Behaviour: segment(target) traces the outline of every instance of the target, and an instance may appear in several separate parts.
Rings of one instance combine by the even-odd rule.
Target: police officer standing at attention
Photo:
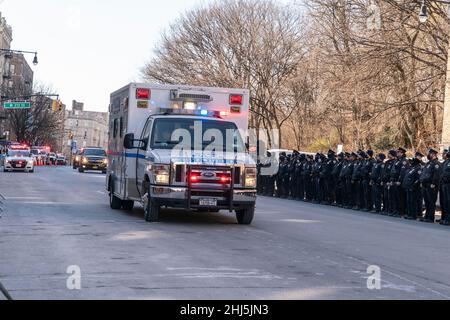
[[[362,169],[364,162],[364,153],[360,150],[358,153],[356,162],[355,162],[353,171],[352,180],[352,187],[353,205],[354,205],[352,209],[355,210],[360,210],[362,206],[362,186],[361,182],[362,178]]]
[[[323,204],[330,205],[334,203],[334,186],[333,173],[334,167],[337,162],[335,155],[335,151],[329,150],[327,159],[324,159],[324,165],[322,170],[323,188]]]
[[[349,205],[349,195],[351,195],[347,192],[348,188],[347,183],[347,178],[349,169],[351,162],[351,154],[349,153],[345,153],[345,159],[342,165],[341,174],[340,172],[339,179],[339,183],[342,187],[342,193],[341,191],[342,201],[342,208],[347,208]]]
[[[445,156],[445,161],[442,166],[441,173],[441,192],[440,194],[442,210],[442,218],[439,224],[449,226],[450,224],[450,168],[450,153],[448,150]]]
[[[433,149],[429,149],[428,159],[429,161],[425,167],[422,171],[420,178],[426,209],[426,213],[425,218],[421,219],[420,221],[428,223],[435,223],[435,215],[437,198],[439,189],[440,171],[440,165],[438,159],[438,152]]]
[[[418,213],[417,198],[419,197],[420,189],[420,182],[419,180],[422,168],[421,163],[417,158],[414,158],[411,163],[411,165],[408,169],[403,180],[402,187],[403,190],[406,194],[406,212],[405,219],[412,220],[417,220],[419,212]]]
[[[353,174],[358,156],[357,155],[356,153],[352,153],[350,156],[348,165],[345,170],[345,174],[346,188],[345,192],[346,196],[347,204],[345,208],[350,209],[352,209],[355,203],[354,202],[353,191],[354,193],[353,178]]]
[[[295,173],[296,167],[296,162],[297,164],[299,154],[298,151],[294,151],[293,156],[291,157],[288,169],[289,174],[288,181],[288,193],[287,195],[289,199],[294,199],[296,198],[297,188],[297,177]]]
[[[393,202],[392,198],[393,196],[391,188],[391,172],[393,167],[396,160],[397,152],[394,150],[390,150],[388,154],[388,160],[385,164],[384,171],[382,177],[382,184],[384,192],[383,202],[384,202],[382,215],[388,215],[393,213],[392,202]]]
[[[445,207],[443,193],[443,187],[442,183],[440,183],[439,194],[439,200],[441,211],[442,216],[441,220],[436,221],[438,222],[442,222],[442,220],[444,220],[447,215],[447,208]],[[449,151],[448,149],[444,149],[442,156],[442,157],[445,163],[449,158],[448,155]],[[444,164],[441,168],[441,174],[440,172],[441,178],[440,182],[442,182],[442,178],[444,166]]]
[[[368,150],[366,154],[366,158],[363,163],[362,172],[362,182],[363,202],[362,206],[364,211],[368,212],[372,210],[373,206],[372,201],[371,187],[370,183],[371,177],[371,173],[374,165],[376,161],[373,157],[375,153],[371,150]]]
[[[373,207],[371,212],[377,214],[381,213],[382,207],[383,188],[382,183],[383,174],[385,166],[384,162],[386,158],[386,155],[381,153],[377,157],[376,162],[373,166],[370,176],[370,182],[372,198]]]
[[[312,155],[308,155],[302,169],[302,177],[304,182],[305,188],[305,202],[309,202],[313,201],[313,175],[312,171],[314,163],[314,159]]]
[[[343,167],[345,163],[345,154],[341,152],[338,156],[338,160],[333,169],[332,174],[333,183],[332,198],[333,198],[335,203],[333,205],[340,207],[344,206],[343,205],[343,192],[344,190],[341,178],[341,174]]]
[[[295,175],[297,180],[296,193],[294,196],[297,200],[303,201],[305,197],[305,186],[303,172],[303,167],[306,160],[306,158],[304,154],[300,154],[298,159],[295,165]]]
[[[390,179],[392,195],[391,198],[392,213],[390,215],[394,217],[400,217],[404,215],[406,198],[405,194],[402,188],[402,180],[409,165],[409,164],[406,158],[406,150],[400,147],[397,151],[397,159],[394,164],[391,170]]]

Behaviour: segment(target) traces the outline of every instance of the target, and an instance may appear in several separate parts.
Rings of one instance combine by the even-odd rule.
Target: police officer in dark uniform
[[[314,203],[318,203],[319,197],[319,188],[321,165],[321,156],[318,152],[315,157],[313,166],[312,167],[312,173],[313,193],[313,198],[312,202]]]
[[[288,168],[289,175],[288,180],[289,186],[288,195],[287,195],[289,199],[294,199],[296,198],[297,188],[297,177],[295,173],[296,167],[296,162],[297,164],[299,154],[298,151],[294,151],[294,152],[290,160]]]
[[[383,208],[382,215],[388,215],[393,213],[393,208],[391,207],[392,199],[393,195],[391,189],[391,172],[397,157],[397,152],[394,150],[390,150],[388,154],[388,159],[385,164],[385,167],[382,176],[382,183],[384,196],[383,197]]]
[[[325,177],[324,172],[326,168],[326,158],[324,154],[320,154],[319,158],[318,173],[318,177],[316,178],[317,198],[317,203],[322,204],[324,204],[325,195],[326,191]]]
[[[343,195],[344,189],[341,178],[341,173],[346,160],[345,159],[345,154],[343,153],[339,153],[337,161],[333,169],[332,174],[333,183],[332,198],[334,199],[334,203],[331,203],[336,206],[341,207],[343,206]]]
[[[295,175],[297,180],[296,193],[294,196],[297,200],[302,201],[304,200],[305,196],[305,186],[303,172],[303,167],[306,160],[306,158],[304,154],[300,154],[297,161],[296,160],[295,169]]]
[[[324,164],[321,173],[321,178],[323,181],[322,185],[323,191],[323,199],[322,203],[325,205],[331,205],[334,201],[334,186],[333,173],[334,167],[337,163],[335,151],[329,150],[327,155],[327,159],[324,158]]]
[[[346,204],[345,208],[350,209],[352,209],[355,204],[353,194],[354,190],[353,181],[353,174],[354,170],[357,160],[358,155],[356,153],[352,153],[349,158],[349,161],[347,166],[345,169],[345,176],[346,188],[345,192],[346,200],[347,204]]]
[[[308,154],[307,159],[303,165],[302,172],[302,178],[304,182],[305,190],[305,202],[309,202],[313,201],[313,196],[314,198],[313,191],[313,175],[312,171],[314,163],[314,157]]]
[[[342,206],[340,207],[347,208],[349,205],[349,193],[347,193],[347,177],[349,169],[351,162],[351,154],[349,153],[345,153],[345,159],[342,165],[341,174],[340,172],[339,179],[339,183],[342,187],[342,193],[341,191],[342,201]]]
[[[377,214],[381,213],[382,208],[383,188],[382,184],[383,180],[383,173],[385,168],[385,164],[384,162],[386,158],[385,154],[382,153],[377,156],[376,162],[373,166],[370,176],[370,182],[372,198],[373,207],[371,212]]]
[[[285,157],[284,161],[281,167],[281,192],[280,197],[283,198],[288,198],[289,194],[290,178],[289,172],[290,164],[292,156],[290,155]]]
[[[363,201],[362,206],[363,210],[367,212],[371,211],[373,207],[370,181],[371,179],[371,174],[373,167],[376,162],[374,158],[374,153],[372,150],[368,150],[366,154],[366,158],[363,162],[362,171],[362,197]]]
[[[450,153],[447,149],[447,152],[444,157],[445,161],[442,166],[441,173],[441,179],[440,184],[441,188],[440,198],[441,200],[442,218],[439,224],[449,226],[450,224],[450,213],[449,215],[450,209]]]
[[[439,195],[439,200],[441,211],[441,220],[436,221],[440,223],[446,218],[447,215],[446,209],[447,211],[447,209],[444,203],[444,199],[443,194],[444,193],[443,188],[443,186],[440,182]],[[448,149],[444,149],[442,156],[442,157],[445,163],[449,158],[448,155],[449,151]],[[441,171],[440,176],[441,174],[441,181],[442,182],[442,178],[444,166],[445,165],[441,166]]]
[[[439,190],[440,170],[441,167],[437,158],[438,152],[433,149],[429,149],[428,159],[429,161],[424,168],[420,177],[420,180],[426,208],[426,213],[425,218],[421,219],[420,221],[428,223],[435,223],[436,205]]]
[[[418,218],[422,218],[423,212],[423,202],[424,204],[423,194],[420,188],[420,184],[419,186],[419,191],[417,194],[416,204],[417,206],[417,216]],[[418,152],[416,152],[415,156],[415,160],[416,160],[420,163],[420,167],[419,176],[420,176],[424,167],[424,163],[423,160],[424,156],[422,153]]]
[[[402,187],[402,180],[404,177],[408,168],[409,168],[409,163],[406,157],[406,150],[400,147],[397,151],[397,160],[395,161],[390,173],[391,195],[391,200],[392,212],[390,215],[394,217],[401,217],[404,213],[406,205],[406,196]]]
[[[420,192],[420,177],[422,168],[421,163],[416,157],[411,161],[411,165],[408,169],[403,180],[402,184],[402,188],[406,195],[406,212],[405,219],[412,220],[417,220],[419,212],[418,213],[417,198]]]
[[[358,157],[354,165],[353,173],[352,178],[352,185],[353,205],[353,210],[360,210],[362,206],[362,169],[364,162],[365,153],[364,152],[360,150],[357,156],[359,156]]]
[[[279,158],[279,168],[275,178],[276,182],[276,197],[281,198],[284,192],[283,181],[284,176],[284,172],[286,165],[286,158],[287,160],[285,153],[282,153]]]

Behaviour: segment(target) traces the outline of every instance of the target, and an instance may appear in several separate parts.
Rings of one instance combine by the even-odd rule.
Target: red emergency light
[[[236,95],[232,94],[231,96],[230,94],[230,105],[239,105],[239,106],[243,105],[243,95]]]
[[[138,88],[136,91],[136,98],[139,99],[150,99],[151,95],[151,90],[149,89],[142,88]]]

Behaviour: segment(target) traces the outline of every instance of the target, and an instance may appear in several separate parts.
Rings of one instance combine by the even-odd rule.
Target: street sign
[[[4,109],[30,109],[31,107],[31,102],[5,102],[3,106],[4,106]]]

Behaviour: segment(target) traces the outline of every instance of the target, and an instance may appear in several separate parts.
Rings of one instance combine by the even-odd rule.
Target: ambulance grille
[[[187,93],[180,93],[179,96],[180,99],[186,100],[205,101],[212,101],[212,99],[210,95],[193,94]]]

